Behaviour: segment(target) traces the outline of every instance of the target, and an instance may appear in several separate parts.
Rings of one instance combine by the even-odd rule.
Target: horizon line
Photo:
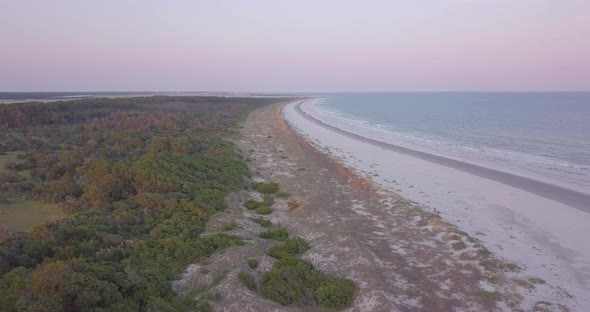
[[[324,91],[249,91],[245,90],[239,91],[216,91],[212,90],[196,91],[190,91],[184,90],[180,91],[152,90],[145,90],[141,91],[133,90],[128,90],[124,91],[120,90],[116,91],[112,90],[98,90],[90,91],[91,90],[80,91],[6,91],[0,90],[0,93],[8,94],[23,93],[129,93],[197,93],[258,93],[262,94],[287,93],[589,93],[590,89],[588,90],[383,90],[353,91],[332,90]]]

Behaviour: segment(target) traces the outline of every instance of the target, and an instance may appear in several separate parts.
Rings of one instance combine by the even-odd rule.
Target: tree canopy
[[[179,297],[171,290],[171,283],[188,264],[208,256],[217,250],[241,244],[239,237],[222,234],[203,236],[204,226],[210,215],[224,207],[224,198],[230,192],[243,188],[248,170],[232,144],[224,139],[236,132],[234,126],[249,110],[278,100],[270,99],[203,97],[158,97],[95,99],[48,103],[26,103],[0,106],[0,152],[18,152],[18,161],[7,163],[0,171],[0,200],[9,202],[11,197],[59,203],[67,210],[66,216],[35,228],[29,234],[0,229],[0,306],[7,311],[207,311],[207,303]]]

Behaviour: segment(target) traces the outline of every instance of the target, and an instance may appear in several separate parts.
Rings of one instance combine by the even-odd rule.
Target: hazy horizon
[[[430,0],[413,3],[398,1],[303,1],[288,3],[266,0],[254,4],[237,1],[178,1],[172,4],[153,1],[112,1],[88,2],[59,0],[50,2],[40,1],[6,2],[0,12],[0,92],[297,92],[314,93],[321,92],[474,91],[590,91],[590,17],[590,1],[577,0],[562,2],[547,0],[500,1],[480,0]]]

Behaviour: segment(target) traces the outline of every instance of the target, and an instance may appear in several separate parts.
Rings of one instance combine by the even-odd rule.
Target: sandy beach
[[[292,233],[310,242],[311,249],[302,257],[324,272],[353,280],[360,290],[348,311],[582,311],[583,302],[568,284],[556,284],[557,280],[536,276],[529,266],[496,256],[491,245],[483,240],[497,234],[492,232],[469,234],[471,227],[464,229],[464,225],[474,221],[444,212],[440,215],[403,194],[374,182],[377,170],[382,177],[390,173],[372,161],[366,167],[374,167],[368,176],[353,162],[345,161],[354,157],[342,150],[367,143],[343,136],[327,128],[315,129],[311,126],[320,127],[294,109],[298,102],[282,105],[268,106],[255,111],[243,123],[235,141],[249,165],[253,181],[277,181],[283,190],[292,194],[290,199],[277,199],[272,206],[273,212],[268,219],[284,226]],[[303,311],[298,306],[283,306],[252,294],[235,282],[237,272],[242,269],[246,258],[255,256],[264,264],[262,271],[273,262],[265,253],[269,243],[256,235],[263,229],[251,220],[257,215],[241,206],[244,199],[256,195],[246,190],[228,199],[228,209],[215,215],[208,225],[212,232],[229,220],[235,220],[239,226],[228,233],[242,236],[250,242],[246,245],[212,257],[209,267],[226,269],[229,277],[215,288],[224,299],[214,305],[215,311]],[[194,264],[174,286],[181,293],[187,286],[202,283],[201,264]],[[319,137],[325,132],[332,144],[341,144],[342,151],[324,148],[296,127],[303,127]],[[369,147],[363,146],[376,160],[380,155]],[[300,204],[295,208],[288,206],[288,200],[295,200]],[[323,311],[319,308],[308,307],[304,311]],[[360,152],[356,162],[364,161]],[[491,221],[483,216],[483,224]],[[403,170],[418,170],[410,167]]]
[[[352,170],[357,174],[373,181],[382,187],[400,194],[405,198],[429,210],[439,213],[443,220],[456,225],[463,231],[479,240],[496,255],[504,259],[517,263],[522,270],[518,275],[539,277],[551,286],[524,295],[524,301],[529,305],[542,298],[560,301],[554,289],[563,289],[573,311],[586,311],[590,306],[590,294],[588,282],[590,278],[590,244],[585,238],[590,237],[588,206],[589,195],[561,187],[499,171],[368,139],[324,124],[310,116],[301,109],[302,102],[288,104],[283,111],[285,119],[302,137],[313,143],[315,147]]]

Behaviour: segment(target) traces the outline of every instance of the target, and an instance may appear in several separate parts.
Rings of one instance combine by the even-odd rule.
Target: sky
[[[174,1],[138,0],[51,0],[0,0],[0,91],[251,91],[262,92],[389,91],[590,91],[590,0],[357,0],[304,0],[290,1],[268,0],[178,0]]]

